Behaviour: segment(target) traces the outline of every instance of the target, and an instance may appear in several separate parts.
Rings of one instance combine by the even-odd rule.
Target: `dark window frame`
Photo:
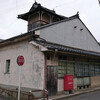
[[[6,73],[5,71],[6,75],[8,73],[10,73],[10,68],[11,60],[9,59],[7,60],[6,61]]]

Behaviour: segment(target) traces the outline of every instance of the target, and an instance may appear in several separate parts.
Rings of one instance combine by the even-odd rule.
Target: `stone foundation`
[[[13,100],[18,100],[18,90],[13,90],[0,87],[0,95],[2,95]],[[30,100],[28,98],[29,92],[22,92],[21,90],[21,93],[20,100]]]
[[[20,100],[37,100],[42,98],[46,98],[48,100],[48,92],[45,90],[37,90],[33,89],[33,91],[32,88],[29,92],[28,88],[27,91],[25,91],[23,89],[25,89],[25,88],[22,89],[23,91],[19,92],[21,93],[20,96]],[[0,87],[0,95],[4,95],[3,96],[8,98],[12,100],[18,100],[18,89],[14,89],[2,87]],[[30,92],[31,90],[32,92]]]

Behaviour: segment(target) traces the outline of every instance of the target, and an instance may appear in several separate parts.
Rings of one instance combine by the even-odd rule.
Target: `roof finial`
[[[54,11],[55,11],[54,7],[53,10]]]
[[[79,11],[77,11],[77,14],[76,14],[79,19]]]
[[[36,0],[35,0],[35,4],[36,2]]]
[[[79,14],[79,11],[77,11],[77,14]]]
[[[53,12],[56,13],[54,8],[53,7]]]

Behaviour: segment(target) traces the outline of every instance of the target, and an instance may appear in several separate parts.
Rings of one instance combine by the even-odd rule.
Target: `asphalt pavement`
[[[83,94],[82,94],[75,96],[69,97],[58,99],[56,100],[100,100],[100,90],[98,91],[91,92]]]

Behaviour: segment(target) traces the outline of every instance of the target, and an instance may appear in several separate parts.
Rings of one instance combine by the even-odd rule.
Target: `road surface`
[[[95,92],[85,93],[87,94],[82,94],[80,95],[67,98],[59,99],[57,100],[100,100],[100,91],[93,91]]]

